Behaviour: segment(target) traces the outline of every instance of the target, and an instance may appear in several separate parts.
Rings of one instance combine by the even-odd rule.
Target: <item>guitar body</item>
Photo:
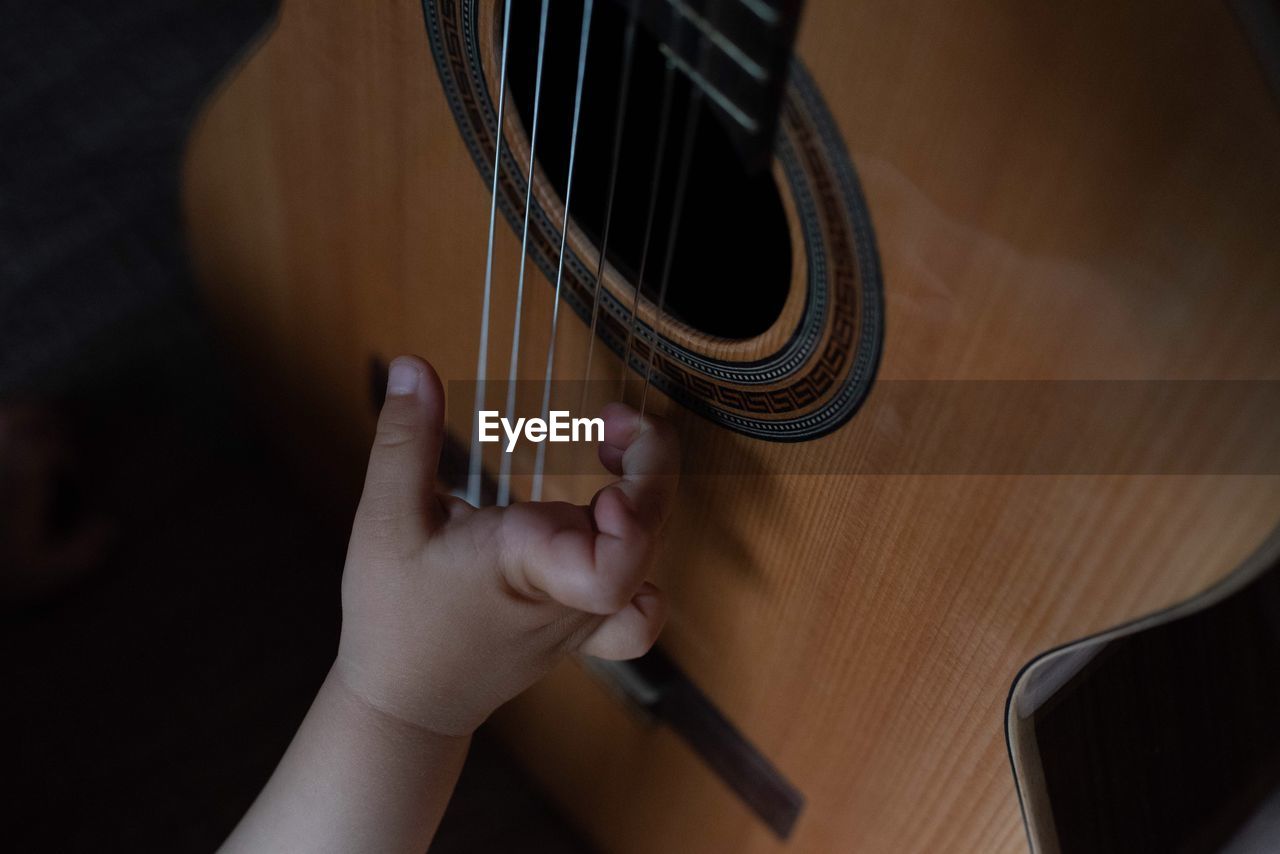
[[[499,714],[496,724],[535,777],[593,841],[613,851],[1019,851],[1028,845],[1004,734],[1005,703],[1018,669],[1043,651],[1184,601],[1230,574],[1280,520],[1280,477],[1264,471],[1003,470],[916,460],[912,449],[944,441],[947,433],[877,399],[896,387],[963,388],[959,381],[1280,380],[1280,120],[1244,34],[1226,6],[1212,1],[1044,4],[978,0],[808,0],[795,46],[815,112],[793,111],[782,133],[803,153],[803,126],[855,168],[859,187],[842,197],[873,223],[875,255],[856,255],[857,338],[873,357],[841,381],[864,384],[865,402],[795,441],[768,441],[685,404],[670,384],[649,391],[648,406],[676,420],[690,462],[656,579],[672,598],[664,651],[805,799],[789,839],[772,833],[679,736],[634,714],[580,664],[571,662]],[[193,252],[208,303],[281,450],[343,507],[353,505],[375,414],[370,402],[370,362],[410,351],[429,359],[448,383],[474,379],[489,218],[489,183],[461,126],[418,0],[286,0],[273,30],[209,102],[192,136],[184,180]],[[667,335],[692,351],[746,365],[777,350],[797,322],[813,279],[802,207],[775,163],[792,245],[792,286],[775,323],[761,334],[729,341],[674,322]],[[498,218],[490,377],[505,377],[521,237]],[[523,322],[521,377],[541,379],[554,298],[549,279],[531,265]],[[554,345],[563,377],[580,378],[590,327],[566,310]],[[592,476],[549,476],[545,497],[583,500]],[[614,382],[624,373],[615,349],[596,344],[591,377]],[[858,465],[904,434],[912,439],[893,465]],[[438,50],[448,50],[452,9],[469,3],[440,3]],[[490,50],[495,13],[480,2],[480,51]],[[590,238],[573,231],[569,247],[591,260]],[[534,186],[554,214],[554,193],[539,175]],[[851,245],[872,234],[851,215]],[[518,114],[506,115],[520,155]],[[660,323],[646,299],[641,317]]]

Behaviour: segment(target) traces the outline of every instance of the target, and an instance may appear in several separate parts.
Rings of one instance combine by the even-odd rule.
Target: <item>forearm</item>
[[[331,671],[281,762],[248,813],[223,846],[223,852],[304,851],[310,852],[403,851],[419,854],[426,850],[450,796],[469,746],[469,739],[437,735],[378,711],[359,698]]]

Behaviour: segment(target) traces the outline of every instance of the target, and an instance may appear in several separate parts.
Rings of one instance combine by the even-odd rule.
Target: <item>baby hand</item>
[[[619,479],[597,493],[589,507],[549,501],[476,509],[463,500],[437,492],[435,480],[443,436],[444,391],[433,369],[421,359],[400,357],[394,362],[350,542],[342,584],[343,626],[334,674],[357,698],[385,714],[442,735],[469,735],[492,711],[542,677],[566,654],[576,652],[608,659],[633,658],[649,650],[664,622],[664,595],[645,578],[655,553],[658,532],[672,503],[679,457],[673,430],[658,418],[640,416],[622,403],[606,407],[599,459]]]

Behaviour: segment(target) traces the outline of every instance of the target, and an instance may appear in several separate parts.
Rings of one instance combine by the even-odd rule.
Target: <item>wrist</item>
[[[416,715],[407,714],[391,703],[374,695],[362,686],[361,681],[339,655],[326,677],[322,692],[329,694],[346,709],[347,715],[358,727],[398,740],[444,748],[460,747],[464,752],[476,727],[445,726]]]

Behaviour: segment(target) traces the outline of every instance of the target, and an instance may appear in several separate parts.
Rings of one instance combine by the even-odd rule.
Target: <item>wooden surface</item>
[[[674,411],[689,451],[727,475],[685,479],[657,581],[672,594],[672,619],[662,642],[682,667],[808,798],[791,841],[779,844],[671,732],[645,727],[572,662],[500,714],[502,725],[530,768],[603,849],[621,851],[1015,851],[1026,845],[1004,741],[1003,706],[1016,670],[1039,651],[1186,598],[1231,570],[1280,518],[1280,478],[1269,476],[786,475],[844,469],[862,451],[849,429],[796,446],[754,442]],[[798,48],[836,118],[863,181],[884,265],[888,328],[880,379],[1279,379],[1280,281],[1280,123],[1242,36],[1224,5],[1212,2],[1033,4],[979,0],[902,3],[809,0]],[[371,425],[368,359],[412,350],[430,358],[448,381],[473,377],[488,215],[488,190],[461,142],[437,81],[417,2],[286,0],[278,28],[210,104],[193,135],[187,167],[187,207],[195,257],[228,344],[294,462],[346,506],[353,501]],[[492,377],[504,373],[519,241],[499,224]],[[550,319],[551,287],[530,273],[522,374],[539,377]],[[576,317],[564,316],[557,352],[560,365],[579,365],[588,334]],[[549,496],[580,496],[590,477],[549,481]],[[618,360],[597,348],[597,378],[618,376]],[[893,437],[892,412],[870,435]]]

